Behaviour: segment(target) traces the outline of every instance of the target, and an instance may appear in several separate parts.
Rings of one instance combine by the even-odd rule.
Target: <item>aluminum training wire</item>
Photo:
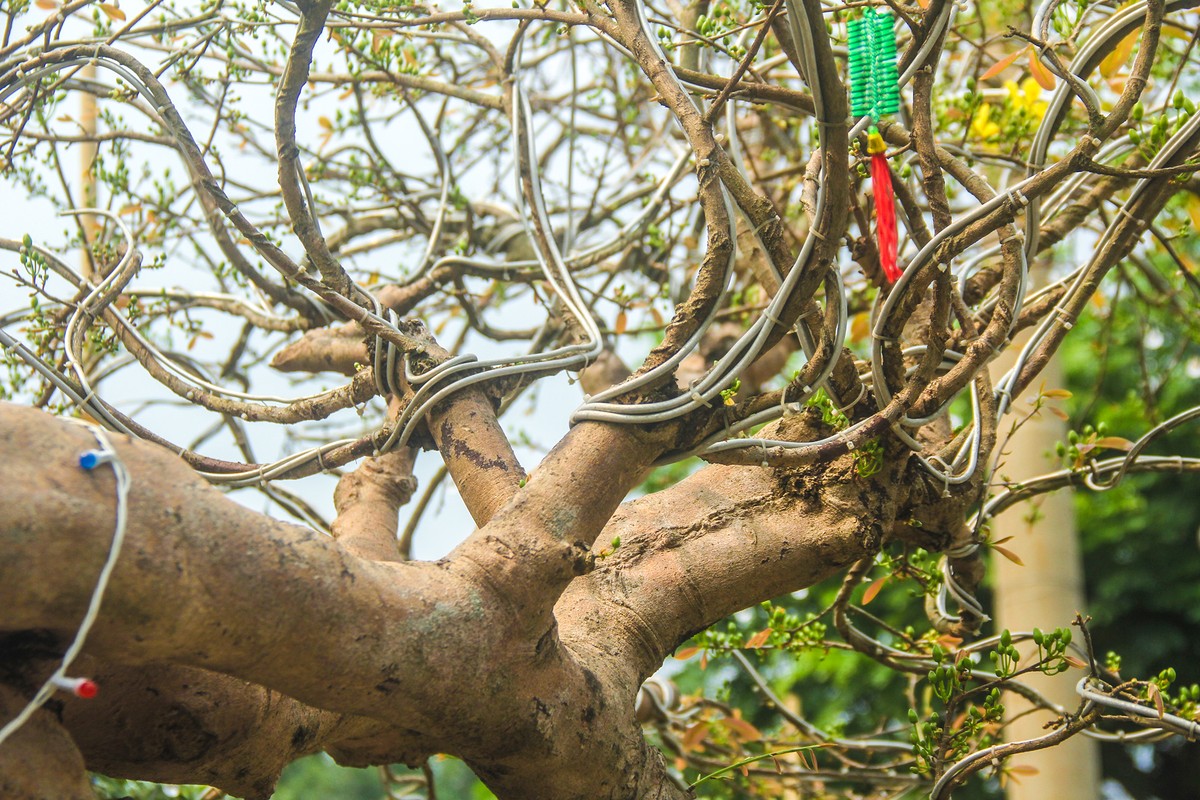
[[[811,232],[805,238],[801,251],[787,277],[782,279],[773,263],[768,262],[781,286],[764,311],[751,326],[687,393],[670,400],[636,406],[608,405],[612,413],[636,413],[639,420],[654,422],[677,418],[709,403],[736,380],[743,369],[757,357],[778,320],[778,315],[791,296],[811,253],[816,238]],[[780,416],[783,410],[772,409],[741,421],[689,452],[673,454],[658,463],[667,463],[687,457],[693,453],[710,453],[722,449],[762,447],[762,439],[728,439],[729,434]],[[819,123],[828,124],[810,32],[806,26],[794,33],[806,46],[800,49],[810,81]],[[827,297],[833,298],[831,290],[835,286],[840,310],[835,328],[840,332],[838,343],[844,340],[846,298],[838,271],[830,269],[832,285],[827,284]],[[641,3],[636,6],[643,34],[659,58],[666,60],[656,39],[651,35]],[[801,321],[796,327],[806,354],[811,358],[815,348]],[[818,194],[814,219],[821,220],[825,206],[825,194],[822,180],[818,185]],[[824,367],[814,383],[823,382],[836,364],[837,350],[835,346],[834,355]],[[608,419],[590,410],[589,405],[575,415],[575,419]],[[829,160],[826,156],[827,137],[821,137],[822,175]],[[606,391],[605,397],[615,396],[629,388],[628,382]],[[731,152],[736,165],[736,129],[731,127]],[[720,188],[728,210],[730,198],[722,182]],[[793,8],[788,15],[793,24],[798,15]],[[803,446],[807,443],[789,442],[788,445]],[[726,109],[728,115],[733,102],[732,97]],[[752,229],[757,240],[759,231]]]
[[[415,375],[406,368],[406,377],[415,384],[421,384],[404,425],[397,424],[383,449],[407,440],[426,410],[454,391],[476,382],[508,374],[530,371],[529,364],[537,362],[537,369],[560,368],[585,364],[599,352],[599,333],[586,310],[552,237],[538,237],[526,216],[522,221],[529,236],[543,245],[537,250],[540,265],[556,293],[584,324],[591,341],[590,345],[574,345],[534,357],[522,359],[498,359],[487,362],[476,361],[471,357],[456,357],[421,375]],[[749,347],[737,346],[733,352],[738,358],[725,358],[704,378],[700,386],[680,402],[672,403],[666,417],[661,416],[663,409],[623,406],[616,404],[600,405],[605,396],[598,396],[583,405],[575,418],[601,418],[608,421],[631,422],[645,422],[682,415],[711,400],[733,382],[744,367],[756,358],[770,330],[765,321],[772,318],[773,309],[769,309],[757,325],[743,340]],[[240,473],[209,475],[214,481],[230,484],[242,484],[260,481],[293,467],[349,440],[342,440],[314,448],[265,467]],[[175,377],[194,383],[201,389],[249,400],[291,402],[286,398],[230,392],[217,385],[197,379],[187,371],[171,368],[171,361],[145,341],[131,325],[127,327]],[[103,60],[103,64],[117,73],[140,93],[152,107],[158,107],[154,93],[140,81],[132,71],[122,65]],[[523,124],[529,129],[531,112],[517,80],[513,132],[515,141]],[[543,230],[549,229],[549,221],[541,194],[537,169],[531,169],[530,178],[535,187],[533,205]],[[658,374],[652,371],[641,377],[643,383],[660,377],[675,366],[699,343],[698,335],[675,355],[679,357],[661,365]],[[77,58],[44,67],[31,75],[38,77],[61,69],[101,60]],[[434,393],[427,386],[459,371],[489,369],[487,374],[479,373],[454,380]],[[377,340],[377,353],[386,350],[388,367],[395,367],[396,349],[391,343],[381,348],[382,340]],[[811,32],[794,21],[800,14],[791,14],[793,30],[800,30],[801,40],[811,44]],[[817,75],[810,45],[804,48],[809,75]],[[639,19],[646,37],[657,49],[657,42],[646,29],[646,18],[639,5]],[[635,220],[630,233],[640,229],[652,214],[648,213],[643,217]],[[838,330],[840,342],[844,337],[845,313],[840,313]],[[529,163],[537,164],[531,136],[527,136],[530,146]],[[810,236],[797,263],[801,263],[813,244]],[[776,306],[780,306],[788,297],[782,290],[776,297]],[[733,441],[723,447],[754,446],[742,441]],[[377,315],[394,326],[394,319],[380,312],[376,304]],[[439,156],[439,166],[443,179],[443,198],[445,194],[445,169]],[[844,292],[837,281],[835,294],[845,301]],[[629,391],[633,386],[623,385],[616,388],[616,392]],[[820,377],[827,376],[833,365],[832,359]],[[723,197],[728,208],[732,205],[723,186]],[[759,416],[741,427],[756,424],[763,419]],[[813,350],[812,342],[805,342],[808,354]],[[307,183],[302,174],[300,180],[307,194]],[[564,279],[562,284],[555,280],[555,272]],[[556,360],[559,354],[569,355],[566,360]],[[813,92],[819,100],[819,85]],[[529,204],[521,205],[523,216]],[[656,199],[661,199],[664,193],[661,189]],[[685,161],[682,157],[676,164],[682,165]],[[664,181],[662,189],[668,188],[668,182]],[[807,331],[801,331],[803,342]],[[823,192],[818,199],[823,202]],[[552,265],[562,270],[550,269]],[[377,367],[384,366],[377,360]]]
[[[744,367],[756,357],[770,327],[767,322],[773,322],[770,307],[752,329],[740,340],[738,345],[703,378],[701,383],[679,401],[667,401],[668,411],[663,405],[651,404],[647,407],[612,404],[602,405],[601,401],[620,392],[635,388],[628,385],[621,385],[590,399],[576,412],[575,419],[593,418],[616,422],[644,422],[671,418],[690,411],[712,399],[731,384]],[[581,363],[577,357],[558,362],[556,355],[562,353],[574,355],[587,345],[574,345],[525,359],[496,359],[484,362],[474,361],[473,357],[463,356],[452,359],[423,375],[414,375],[406,367],[407,377],[415,384],[423,384],[418,391],[423,402],[413,402],[408,406],[414,410],[404,428],[397,427],[388,441],[389,445],[406,440],[425,411],[458,388],[495,377],[529,371],[525,366],[538,361],[538,370],[564,367],[560,365]],[[553,237],[541,237],[552,249],[550,263],[562,269],[557,273],[566,279],[563,286],[554,281],[553,273],[539,248],[539,263],[559,298],[565,299],[568,307],[575,306],[574,314],[582,310],[583,304],[576,291],[570,296],[575,287],[570,275],[570,270],[557,252]],[[741,447],[785,447],[790,448],[810,446],[814,443],[743,439],[705,442],[703,448],[693,452],[713,452]],[[806,24],[802,26],[799,21],[800,13],[788,13],[789,24],[800,41],[809,45],[802,50],[806,58],[805,66],[809,75],[816,75],[817,71],[811,51],[811,33]],[[468,370],[488,369],[495,367],[500,368],[458,379],[434,392],[427,391],[428,383],[447,375]],[[928,36],[916,56],[900,80],[907,81],[924,63],[925,58],[932,52],[932,44],[936,37]],[[229,391],[208,382],[200,382],[199,386],[209,391],[220,392],[231,396],[262,401],[290,402],[286,398],[252,395]],[[267,468],[229,475],[213,476],[221,482],[236,482],[240,480],[239,476],[260,480],[271,473],[280,474],[278,469]],[[531,113],[523,93],[519,93],[521,102],[513,104],[522,111],[519,119],[515,107],[513,131],[515,141],[519,126],[524,125],[529,129]],[[743,421],[728,432],[735,432],[770,420],[782,414],[784,409],[773,409]],[[141,93],[154,106],[155,98],[149,90],[143,89],[133,73],[119,65],[105,64],[112,68]],[[973,457],[966,472],[955,476],[950,476],[934,467],[925,459],[917,455],[931,472],[950,481],[957,482],[967,479],[976,467],[978,457]],[[549,221],[539,187],[535,194],[533,204],[540,224],[549,229]],[[956,7],[954,3],[946,3],[935,30],[943,30],[952,18]],[[74,65],[88,63],[88,59],[74,59],[63,64],[48,66],[33,74],[39,77],[48,72]],[[991,210],[985,203],[964,221],[960,219],[952,230],[957,231],[966,224]],[[296,455],[316,456],[333,447],[347,443],[352,440],[341,440]],[[627,226],[631,235],[643,226],[651,215],[648,211],[644,216],[636,219]],[[639,3],[639,19],[646,37],[657,49],[658,43],[646,28],[646,18]],[[592,335],[592,347],[583,351],[590,354],[596,352],[595,347],[599,335],[593,324],[588,332]],[[395,366],[395,347],[389,344],[386,348],[388,367]],[[655,199],[661,202],[672,181],[663,180]],[[807,250],[812,248],[812,236],[806,238],[797,265],[803,262]],[[686,152],[676,163],[676,167],[671,172],[671,178],[677,177],[686,161]],[[839,315],[838,341],[844,341],[845,312]],[[819,101],[819,80],[813,91],[819,119],[824,106]],[[195,380],[191,374],[184,370],[173,370],[173,374],[184,380]],[[439,170],[443,178],[443,196],[444,198],[446,183],[442,154],[439,158]],[[804,341],[806,330],[801,330],[802,343],[808,345],[803,349],[812,357],[812,343]],[[523,221],[527,232],[536,242],[539,238],[531,229],[527,216]],[[530,147],[529,163],[538,164],[532,146],[532,136],[528,136]],[[877,326],[887,317],[888,309],[886,304],[877,316]],[[886,386],[880,380],[874,380],[877,392],[887,392]],[[819,444],[853,434],[852,430],[814,444]],[[296,457],[291,457],[276,464],[296,466]],[[1013,193],[1011,188],[1005,195],[998,196],[993,203],[1007,199]],[[877,339],[873,348],[873,367],[877,360],[874,355],[881,346]],[[538,185],[537,169],[531,171],[532,182]],[[845,293],[837,282],[838,294],[845,303]],[[833,364],[832,359],[822,374],[822,378],[826,377]],[[911,263],[902,282],[915,271]],[[579,320],[590,320],[590,314],[580,313]],[[503,270],[510,270],[518,265],[509,263],[503,266]],[[689,349],[684,347],[678,355],[680,361]],[[971,437],[977,449],[978,435],[974,432]],[[1136,9],[1125,11],[1125,18],[1135,14]],[[773,300],[787,296],[782,289]],[[1110,25],[1116,27],[1123,23],[1123,17]],[[161,358],[163,365],[171,365],[171,359]],[[902,293],[898,286],[889,299]],[[1060,85],[1059,95],[1064,94],[1068,88]],[[722,190],[728,209],[729,203],[728,194]],[[962,454],[961,450],[959,457],[955,459],[954,466],[961,462]],[[659,375],[643,376],[648,382]],[[978,411],[978,399],[974,398],[973,407]],[[998,391],[1002,404],[1006,395]],[[672,368],[675,364],[661,365],[666,369]],[[823,201],[823,194],[818,192],[818,201]],[[528,204],[522,204],[521,209],[524,213]],[[854,129],[863,128],[863,120]],[[942,238],[950,234],[942,231]],[[11,93],[11,88],[0,99]],[[920,262],[921,252],[915,261]],[[687,343],[694,349],[694,342]],[[1045,126],[1038,129],[1040,135]],[[669,416],[660,416],[664,411]],[[975,431],[979,424],[976,418]],[[792,273],[798,272],[794,266]],[[978,456],[975,449],[973,456]],[[427,258],[422,262],[428,264]]]
[[[1029,339],[1017,354],[1014,366],[997,382],[994,392],[997,399],[997,420],[1010,410],[1012,390],[1028,358],[1045,339],[1056,324],[1072,325],[1061,315],[1083,283],[1089,271],[1131,208],[1153,179],[1145,176],[1137,180],[1119,213],[1105,230],[1090,259],[1057,284],[1061,285],[1070,280],[1070,286],[1053,308],[1036,327]],[[1145,13],[1145,1],[1140,0],[1111,17],[1080,45],[1080,53],[1074,61],[1081,65],[1076,77],[1082,77],[1099,63],[1098,55],[1127,33],[1127,28]],[[1071,89],[1065,82],[1059,85],[1037,130],[1031,150],[1029,174],[1018,186],[1030,180],[1036,169],[1044,163],[1053,132],[1065,116],[1064,107]],[[978,615],[982,612],[970,593],[965,591],[954,577],[950,559],[965,557],[981,545],[973,541],[942,557],[942,571],[945,579],[936,598],[940,614],[945,612],[946,593],[953,594],[960,605]],[[1150,162],[1148,169],[1156,169],[1173,156],[1183,144],[1200,130],[1200,115],[1194,115],[1164,145]],[[1025,246],[1022,250],[1023,265],[1036,248],[1040,215],[1040,197],[1027,200]],[[1195,0],[1177,0],[1171,8],[1189,8],[1195,4]],[[977,532],[987,515],[977,515],[971,529]],[[946,620],[959,621],[962,617],[946,614]],[[1007,194],[997,196],[996,200],[1007,198]]]
[[[580,366],[599,353],[599,333],[583,305],[567,269],[563,266],[562,273],[566,275],[568,286],[566,300],[586,326],[590,325],[591,345],[574,345],[546,354],[539,354],[520,359],[526,363],[536,362],[539,370],[548,367]],[[349,443],[354,440],[339,440],[294,455],[264,467],[239,473],[218,474],[202,473],[213,482],[236,485],[249,485],[282,473],[331,449]],[[151,104],[155,105],[155,96],[128,68],[97,57],[92,59],[71,59],[24,74],[23,80],[34,80],[51,73],[74,66],[98,62],[116,72],[120,77],[138,90]],[[514,359],[502,359],[489,362],[477,362],[471,357],[461,357],[419,376],[408,373],[407,377],[415,383],[424,384],[419,391],[429,394],[430,381],[450,373],[453,368],[466,368],[469,361],[471,369],[481,369],[496,364],[512,364]],[[671,183],[677,179],[686,160],[680,157],[648,208],[634,220],[624,233],[631,238],[647,225],[669,189]],[[132,236],[120,220],[114,217],[128,241],[127,258],[122,260],[122,266],[112,272],[96,290],[89,294],[88,302],[100,294],[117,277],[127,278],[132,276],[126,268],[133,263]],[[186,372],[170,368],[171,361],[142,337],[139,332],[118,313],[118,317],[129,332],[177,377],[193,382],[198,380]],[[82,399],[73,390],[67,395],[92,411],[100,411],[96,416],[111,427],[125,433],[131,431],[90,401],[92,392],[88,391]],[[434,404],[454,390],[448,386],[423,403],[410,405],[409,417],[418,418]],[[202,389],[260,401],[275,400],[290,403],[287,399],[232,392],[200,380],[197,384]],[[41,360],[23,346],[15,351],[25,360],[35,364],[35,368],[44,374],[46,365],[34,363]],[[455,382],[455,389],[481,380],[476,375]],[[395,431],[402,432],[405,440],[411,433],[416,424],[411,420],[402,430],[398,425]],[[542,363],[562,353],[578,354],[571,358],[547,364]],[[514,370],[510,365],[509,369],[493,370],[489,377],[527,370]],[[0,101],[11,95],[22,84],[14,84],[0,95]],[[527,122],[529,115],[528,103],[518,104],[523,118]],[[395,364],[395,347],[387,347],[389,364]],[[547,220],[543,202],[539,200],[537,204],[543,223]],[[588,257],[595,258],[597,250],[607,249],[612,245],[606,245],[584,253]],[[563,295],[563,288],[552,276],[548,275],[556,291]],[[6,346],[15,348],[16,341],[5,333],[4,340]],[[85,284],[81,277],[68,270],[79,286]],[[387,441],[393,445],[399,438],[395,434]],[[38,247],[39,252],[53,259],[52,255]],[[92,213],[109,214],[102,210],[87,210]],[[80,317],[78,310],[72,317],[72,322]],[[64,390],[69,388],[60,382],[56,382]],[[559,257],[556,261],[560,266],[563,262]],[[530,161],[537,163],[535,155]],[[65,267],[58,261],[56,266]]]
[[[746,448],[761,448],[765,455],[769,447],[790,450],[818,447],[835,442],[844,442],[851,451],[856,447],[855,433],[871,422],[868,418],[821,440],[801,442],[750,437],[739,439],[729,439],[724,431],[708,440],[691,452],[699,454],[712,454],[726,450]],[[800,25],[801,13],[797,13],[792,2],[788,15],[788,22],[793,37],[804,46],[798,48],[805,61],[804,65],[807,76],[818,76],[818,70],[813,53],[812,31],[807,24]],[[925,65],[924,61],[932,51],[932,42],[937,38],[932,31],[911,65],[900,78],[901,84],[907,83],[916,72]],[[740,422],[730,430],[737,431],[776,419],[784,413],[784,408],[780,407],[757,413]],[[814,97],[814,106],[819,124],[826,125],[841,124],[841,122],[827,119],[818,79],[808,81]],[[954,3],[946,3],[935,22],[935,31],[944,29],[954,14]],[[788,277],[798,273],[797,266],[805,262],[814,242],[814,238],[811,234],[805,238],[800,255]],[[813,215],[814,219],[820,220],[824,199],[824,181],[818,180],[817,209]],[[845,341],[845,323],[848,315],[842,310],[838,327],[837,347]],[[854,136],[866,129],[870,119],[864,116],[851,130],[849,135]],[[828,163],[824,147],[828,137],[820,136],[822,175]],[[845,293],[840,284],[840,272],[834,269],[838,281],[837,285],[843,309],[846,303]],[[826,378],[836,364],[831,360],[822,373],[821,380]],[[807,331],[802,331],[801,340],[804,345]],[[775,297],[783,296],[784,292],[782,288]],[[899,294],[895,288],[892,295]]]
[[[682,396],[682,400],[633,407],[616,404],[601,405],[604,395],[591,398],[574,416],[575,420],[587,418],[618,422],[632,421],[628,416],[637,415],[637,421],[647,422],[673,418],[689,412],[702,404],[706,404],[731,384],[744,367],[757,357],[763,343],[771,328],[765,321],[774,321],[773,313],[777,308],[768,308],[755,325],[724,358],[702,380],[699,387],[692,387],[690,394]],[[454,391],[477,381],[497,377],[497,373],[493,371],[487,375],[479,374],[457,380],[435,393],[424,402],[418,404],[417,400],[424,399],[420,393],[408,407],[415,410],[403,427],[397,426],[382,449],[407,440],[425,410]],[[424,383],[442,378],[454,372],[503,364],[500,374],[510,374],[515,371],[527,371],[514,364],[500,360],[490,362],[476,362],[470,357],[457,357],[418,377],[406,370],[408,378],[416,383]],[[817,75],[817,69],[812,53],[811,30],[799,24],[800,13],[790,13],[789,20],[793,33],[805,46],[802,50],[806,58],[805,68],[809,75]],[[381,391],[390,388],[379,377],[380,373],[390,376],[394,374],[396,348],[391,345],[380,347],[381,340],[377,340],[376,376]],[[660,373],[651,372],[641,376],[642,383],[655,379],[676,365],[699,342],[697,336],[676,354],[678,358],[660,366]],[[719,443],[705,442],[710,451],[739,447],[768,446],[764,441],[733,440]],[[836,295],[841,298],[843,309],[839,316],[837,343],[844,340],[846,315],[844,310],[845,294],[839,280],[836,284]],[[782,410],[762,413],[740,423],[732,432],[764,422],[779,415]],[[529,126],[530,113],[526,103],[518,102],[513,105],[523,111],[522,118],[518,119],[515,108],[513,129],[515,140],[522,124]],[[539,215],[539,222],[547,229],[549,225],[540,191],[534,191],[534,206]],[[803,326],[798,325],[802,343],[806,352],[811,356],[814,348]],[[639,5],[639,18],[645,37],[657,48],[658,44],[646,28],[646,18]],[[819,80],[813,91],[820,122],[824,105],[821,101]],[[802,264],[812,246],[813,237],[808,236],[796,265]],[[775,306],[781,305],[789,297],[786,285],[775,295]],[[539,247],[538,253],[543,271],[549,279],[551,273]],[[919,55],[904,77],[908,79],[921,64]],[[819,377],[822,381],[833,368],[835,361],[831,359]],[[537,242],[538,238],[532,230],[527,218],[522,219],[528,234]],[[564,268],[561,274],[565,276],[568,290],[574,288],[568,270]],[[625,384],[611,390],[613,395],[636,387]],[[559,297],[564,297],[563,288],[551,279],[552,285]],[[948,21],[954,10],[951,5],[939,19]],[[550,259],[556,266],[562,264],[561,258],[553,251]],[[387,369],[381,362],[379,354],[387,350]],[[807,443],[779,442],[780,446],[803,446]],[[822,190],[818,195],[818,210],[823,204],[824,198]],[[722,186],[723,195],[728,208],[730,204],[727,193]],[[264,475],[264,470],[256,470],[253,474],[261,479]],[[921,52],[928,53],[931,49],[928,40]],[[538,163],[531,147],[530,163]],[[533,169],[530,176],[534,183],[539,178]],[[125,77],[132,78],[128,70],[120,70]],[[444,177],[445,171],[439,156],[439,166]],[[592,342],[598,342],[598,332],[594,332]],[[554,243],[551,237],[546,238],[553,249]],[[794,268],[791,275],[797,275],[801,271]],[[541,366],[557,366],[561,361]],[[393,323],[395,318],[381,314]],[[223,483],[237,478],[225,477]],[[525,211],[527,205],[522,205],[520,210]],[[742,346],[750,339],[749,347]],[[840,278],[836,270],[830,272]],[[210,390],[215,387],[210,386],[203,387]],[[532,135],[528,139],[532,146]],[[154,97],[147,93],[152,102]],[[666,57],[658,50],[660,57]],[[577,293],[573,299],[579,300]],[[820,218],[819,210],[815,217]]]
[[[77,324],[84,314],[94,312],[92,304],[104,298],[105,293],[115,288],[117,292],[131,279],[136,269],[133,247],[129,246],[119,265],[88,293],[85,299],[79,303],[68,324],[66,336],[68,359],[80,380],[80,385],[86,391],[86,396],[80,396],[71,391],[72,399],[82,406],[95,407],[91,401],[93,393],[79,359],[79,354],[74,352],[71,346],[75,339]],[[556,292],[572,312],[579,315],[579,319],[591,337],[593,346],[600,340],[600,335],[570,276],[570,270],[557,250],[553,237],[542,236],[541,243],[548,246],[550,259],[539,258],[539,262]],[[1155,717],[1158,721],[1154,724],[1172,728],[1177,732],[1193,738],[1200,729],[1195,723],[1168,715],[1166,719],[1152,709],[1112,698],[1087,688],[1082,680],[1078,691],[1091,702],[1147,718]],[[1101,465],[1095,465],[1093,473],[1086,480],[1092,484],[1092,479],[1108,472],[1115,472],[1115,478],[1103,486],[1096,486],[1092,488],[1109,488],[1123,477],[1130,465],[1136,460],[1142,447],[1157,435],[1200,414],[1197,409],[1192,409],[1160,425],[1141,439],[1135,447],[1125,458],[1111,460]],[[515,364],[512,360],[498,359],[491,362],[472,362],[463,357],[448,361],[428,373],[421,375],[414,375],[408,369],[407,353],[405,357],[406,378],[415,384],[422,384],[418,392],[426,391],[434,376],[447,374],[453,369],[478,368],[494,364],[501,369],[496,371],[505,374],[524,365]],[[117,529],[114,533],[114,539],[106,569],[97,585],[89,610],[91,619],[95,619],[93,609],[98,609],[99,600],[102,595],[106,576],[119,552],[124,527],[123,520],[123,491],[127,491],[127,472],[124,481],[120,478],[124,466],[115,461],[113,468],[118,475]],[[1196,125],[1189,125],[1174,136],[1151,163],[1151,169],[1155,168],[1172,155],[1184,141],[1196,132]],[[469,376],[444,387],[418,406],[416,396],[411,405],[426,410],[440,399],[461,386],[473,383],[478,376]],[[531,182],[534,186],[534,206],[539,222],[545,229],[549,229],[549,219],[544,206],[544,199],[541,193],[536,168],[530,174]],[[757,347],[763,339],[759,332],[755,334],[747,354],[733,364],[728,366],[734,378],[745,364],[757,356]],[[520,100],[522,118],[518,121],[514,120],[514,140],[518,137],[518,126],[525,125],[525,130],[531,133],[529,121],[531,114],[528,107],[528,103],[522,93]],[[236,397],[285,401],[281,399],[230,392],[208,382],[202,382],[197,385],[210,390]],[[953,775],[967,767],[973,758],[969,757],[957,763],[943,777],[934,790],[935,797],[940,790]],[[28,352],[25,347],[0,329],[0,341],[7,347]],[[77,650],[76,644],[81,645],[91,621],[85,618],[85,622],[81,627],[71,649]],[[1142,179],[1135,188],[1134,193],[1126,203],[1126,209],[1137,198],[1148,179]],[[74,655],[70,649],[57,673],[60,678]],[[143,340],[141,343],[151,348],[164,365],[171,364],[170,360]],[[95,433],[103,448],[111,453],[111,448],[103,437],[103,432],[97,429]],[[557,363],[557,356],[553,355],[556,351],[540,355],[536,359]],[[114,218],[128,242],[132,243],[132,236],[122,222]],[[537,164],[536,153],[532,147],[532,134],[528,138],[530,144],[529,163]],[[1027,235],[1025,251],[1029,252],[1036,247],[1036,239]],[[15,726],[11,723],[0,732],[0,741],[10,735]],[[874,385],[877,391],[886,391],[886,387],[876,374]],[[388,367],[394,367],[394,346],[389,345]],[[188,381],[195,378],[185,371],[177,371],[176,375]],[[529,234],[536,239],[535,234],[528,219],[523,220]],[[558,350],[570,352],[576,351],[585,345],[575,345]],[[1060,306],[1071,296],[1078,285],[1077,281],[1067,293]],[[886,316],[886,304],[878,316],[877,327]],[[73,213],[106,213],[101,210],[88,210],[78,210]],[[1002,401],[1008,397],[1007,393],[998,387],[997,393]],[[705,392],[709,386],[720,386],[720,381],[709,380],[706,384]],[[1036,205],[1027,214],[1027,225],[1031,224],[1031,217],[1035,213]],[[443,172],[443,192],[442,207],[444,210],[446,180]],[[905,78],[920,64],[921,59],[919,55],[913,68],[906,72]],[[1149,457],[1142,460],[1152,463],[1162,457]],[[136,329],[123,322],[131,332],[140,337]],[[563,286],[559,286],[555,281],[555,276],[563,279]],[[1048,325],[1043,329],[1039,328],[1042,338],[1049,329]],[[769,314],[765,314],[759,320],[769,320],[774,323]],[[1182,464],[1183,459],[1161,459]],[[114,297],[108,297],[100,306],[106,306]],[[906,275],[914,272],[912,263],[906,271]],[[1068,90],[1064,84],[1059,90],[1060,95]],[[1023,357],[1030,351],[1032,345],[1021,352]],[[782,287],[776,298],[786,296]],[[1113,225],[1105,233],[1105,241],[1112,231]],[[812,357],[812,348],[805,347],[807,354]],[[1114,22],[1109,27],[1117,30],[1120,26]],[[977,399],[974,405],[977,417],[979,413]],[[1019,365],[1010,374],[1014,376],[1019,372]],[[726,192],[724,198],[728,209],[729,199]],[[818,74],[814,66],[809,75]],[[976,214],[983,215],[982,208],[976,210]],[[1006,195],[997,197],[1007,199],[1012,189]],[[986,509],[980,512],[981,517],[986,515]],[[594,350],[586,350],[585,353],[594,354]],[[254,474],[260,476],[264,473],[260,470]],[[794,265],[792,273],[799,272]],[[644,14],[641,18],[644,27],[645,21]],[[895,655],[901,655],[903,651],[896,651]],[[428,263],[428,255],[422,262]],[[844,323],[845,313],[840,317]],[[947,4],[951,9],[952,14],[953,4]],[[550,364],[541,364],[543,369]],[[1081,268],[1080,273],[1085,272],[1086,268]],[[48,681],[46,685],[52,687],[52,683]],[[992,508],[999,501],[993,501]],[[797,15],[789,15],[793,20]],[[1044,128],[1039,128],[1039,136]],[[544,255],[539,248],[539,256]],[[844,302],[844,292],[839,292],[842,296]],[[769,330],[768,326],[764,324],[763,328]],[[652,37],[648,37],[653,42],[657,43]],[[802,262],[799,258],[796,267]],[[810,236],[806,243],[812,241]],[[467,365],[474,363],[473,368]],[[526,205],[522,205],[523,213]],[[414,417],[419,419],[419,413]],[[47,689],[44,685],[42,692]],[[410,427],[414,422],[410,420]]]

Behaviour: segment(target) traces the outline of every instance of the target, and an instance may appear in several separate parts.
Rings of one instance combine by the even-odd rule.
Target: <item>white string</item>
[[[87,427],[99,444],[99,450],[89,451],[81,456],[80,466],[90,472],[106,463],[111,466],[116,482],[115,492],[116,498],[114,533],[107,558],[100,572],[93,590],[84,616],[71,643],[65,652],[58,667],[39,689],[18,715],[0,729],[0,745],[17,731],[54,693],[56,685],[67,681],[66,672],[83,647],[87,636],[98,615],[105,590],[119,557],[125,536],[127,520],[127,504],[130,479],[128,472],[112,447],[106,432],[101,427],[80,423]],[[83,467],[83,458],[95,458],[92,467]]]

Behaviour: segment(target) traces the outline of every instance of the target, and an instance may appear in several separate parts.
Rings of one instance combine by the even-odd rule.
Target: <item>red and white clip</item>
[[[96,696],[99,688],[96,682],[87,678],[71,678],[55,676],[51,678],[51,683],[58,689],[62,691],[69,692],[77,697],[84,699],[90,699]]]

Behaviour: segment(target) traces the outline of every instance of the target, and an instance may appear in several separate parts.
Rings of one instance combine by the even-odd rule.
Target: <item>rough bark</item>
[[[240,507],[200,481],[179,458],[153,445],[117,439],[115,445],[132,476],[127,539],[81,663],[103,680],[106,698],[90,706],[74,700],[64,718],[89,764],[114,773],[211,783],[248,797],[264,797],[287,760],[324,748],[350,763],[417,762],[437,751],[461,755],[501,798],[682,797],[634,720],[634,700],[641,681],[686,636],[738,608],[810,584],[876,547],[881,531],[862,521],[882,514],[879,488],[855,479],[848,463],[823,475],[710,467],[674,489],[616,508],[627,489],[639,479],[656,445],[638,432],[586,423],[573,430],[509,503],[447,559],[436,564],[389,561],[389,554],[278,522]],[[61,649],[78,624],[113,533],[113,478],[104,468],[86,473],[75,464],[92,442],[89,432],[34,410],[0,405],[0,446],[13,456],[0,465],[0,527],[6,558],[0,564],[0,601],[7,610],[0,626],[5,637],[41,633],[51,653]],[[598,563],[591,551],[619,534],[619,551]]]
[[[0,751],[0,796],[25,800],[95,800],[84,770],[84,759],[76,745],[50,709],[42,708],[24,726],[8,739]],[[10,687],[0,684],[0,714],[6,720],[15,716],[25,704],[26,696]]]

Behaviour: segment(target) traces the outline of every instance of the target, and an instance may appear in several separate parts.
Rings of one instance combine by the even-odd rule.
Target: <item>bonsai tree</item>
[[[423,764],[435,753],[459,756],[499,798],[687,798],[696,790],[777,796],[803,782],[843,796],[916,789],[941,799],[978,771],[1006,770],[1007,757],[1081,735],[1194,736],[1197,688],[1173,688],[1174,672],[1130,678],[1090,645],[1086,618],[1052,631],[991,631],[979,590],[987,558],[1005,548],[987,521],[1005,507],[1067,485],[1107,486],[1140,471],[1196,472],[1200,460],[1156,451],[1156,437],[1195,418],[1195,409],[1122,435],[1085,429],[1063,444],[1064,469],[1017,484],[1003,478],[1003,444],[1013,427],[1063,398],[1039,372],[1114,285],[1135,297],[1119,313],[1167,307],[1178,357],[1152,366],[1161,382],[1196,356],[1197,146],[1192,2],[992,4],[646,3],[636,0],[445,7],[352,0],[131,4],[9,0],[0,61],[8,229],[0,418],[0,793],[7,797],[91,798],[85,770],[267,798],[285,764],[320,750],[349,765]],[[818,726],[777,691],[746,651],[817,652],[853,649],[900,678],[897,715]],[[723,699],[688,696],[655,671],[695,635],[705,657],[730,653],[773,716],[757,725]],[[1059,721],[1039,738],[1003,742],[1002,705],[1011,691],[1056,711]],[[1031,672],[1076,674],[1079,706],[1056,707],[1021,679]],[[437,512],[436,492],[448,475],[472,521]],[[865,611],[886,581],[907,582],[918,598]],[[832,579],[820,608],[798,614],[783,599]],[[440,560],[413,559],[413,541],[448,536]],[[1045,283],[1030,278],[1035,263],[1056,264]],[[742,628],[710,627],[747,608]],[[1011,370],[992,363],[1005,349],[1017,353]]]

